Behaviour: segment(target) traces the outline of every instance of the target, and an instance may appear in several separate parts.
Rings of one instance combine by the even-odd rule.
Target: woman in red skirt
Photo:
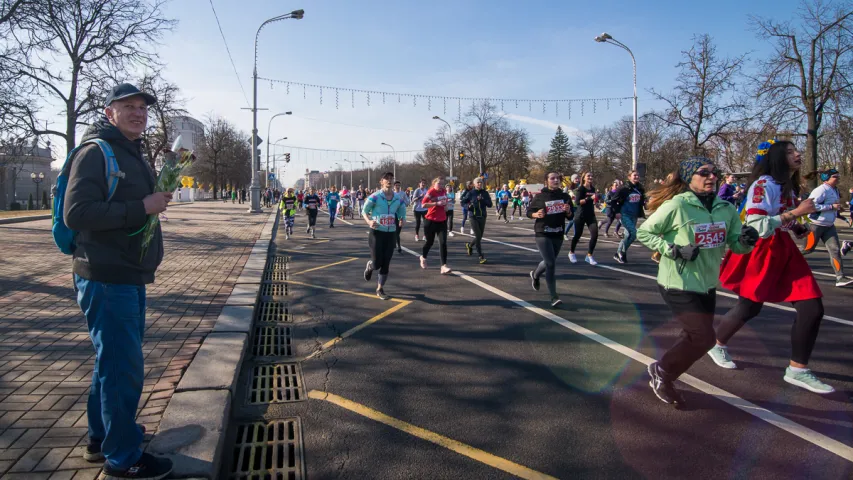
[[[708,353],[718,366],[731,369],[737,368],[728,353],[727,343],[748,321],[758,315],[765,302],[791,302],[797,312],[792,332],[792,357],[783,377],[786,382],[816,393],[824,394],[834,392],[833,388],[819,380],[807,367],[818,333],[824,313],[822,294],[811,270],[788,231],[800,236],[808,232],[796,219],[817,211],[811,199],[796,204],[800,191],[800,177],[801,155],[790,141],[770,141],[760,144],[750,181],[750,186],[746,203],[746,224],[757,229],[761,238],[750,253],[741,255],[728,252],[722,264],[720,279],[722,286],[738,294],[738,302],[724,317],[716,331],[717,343]]]

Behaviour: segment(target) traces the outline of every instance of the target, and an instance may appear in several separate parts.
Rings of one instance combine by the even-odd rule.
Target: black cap
[[[141,96],[145,101],[148,106],[156,103],[156,98],[150,94],[142,92],[136,87],[128,83],[123,83],[112,88],[106,97],[105,106],[109,106],[114,101],[123,99],[134,96]]]

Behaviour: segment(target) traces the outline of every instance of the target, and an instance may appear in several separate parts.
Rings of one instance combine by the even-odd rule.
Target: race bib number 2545
[[[712,223],[698,224],[694,226],[694,244],[703,249],[715,248],[723,246],[726,240],[726,222],[714,222]]]

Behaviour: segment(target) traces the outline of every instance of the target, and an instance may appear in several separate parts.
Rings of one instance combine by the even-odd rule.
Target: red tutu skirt
[[[822,293],[808,264],[790,235],[787,231],[779,230],[769,238],[760,238],[750,254],[736,254],[728,251],[721,265],[720,280],[722,286],[741,296],[756,302],[792,302],[822,297]]]

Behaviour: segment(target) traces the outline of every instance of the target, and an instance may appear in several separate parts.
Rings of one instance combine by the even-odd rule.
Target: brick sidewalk
[[[101,465],[85,462],[80,455],[87,438],[86,402],[95,354],[71,287],[70,259],[57,250],[50,235],[50,220],[0,226],[0,369],[0,473],[3,479],[94,479]],[[247,215],[245,205],[217,202],[204,202],[170,208],[164,230],[166,256],[157,274],[156,283],[147,287],[148,303],[144,343],[145,379],[138,420],[150,432],[154,432],[178,382],[205,337],[211,330],[243,267],[268,215]]]

